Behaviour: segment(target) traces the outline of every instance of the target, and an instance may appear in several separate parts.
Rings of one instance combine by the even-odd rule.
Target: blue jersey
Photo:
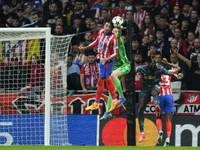
[[[142,87],[150,87],[150,88],[156,85],[158,85],[161,80],[161,74],[163,74],[168,75],[169,73],[170,72],[163,67],[159,65],[157,65],[157,68],[155,72],[155,76],[151,76],[148,72],[148,65],[142,65],[144,66],[139,66],[135,68],[136,73],[139,72],[140,72],[142,76],[142,81],[141,79],[142,85]]]

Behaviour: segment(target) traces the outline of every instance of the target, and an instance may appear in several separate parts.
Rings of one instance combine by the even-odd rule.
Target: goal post
[[[15,94],[8,92],[9,90],[3,88],[3,100],[7,101],[8,96],[13,100],[9,104],[1,102],[0,106],[5,107],[0,114],[5,115],[9,114],[21,115],[22,121],[17,123],[22,127],[25,123],[23,119],[27,114],[27,119],[37,117],[34,119],[39,121],[44,117],[43,123],[39,122],[35,122],[45,131],[42,132],[44,138],[41,142],[37,142],[37,135],[40,131],[31,132],[34,136],[35,141],[31,142],[22,142],[18,141],[18,138],[14,137],[13,136],[13,140],[11,145],[18,145],[18,143],[23,143],[23,145],[32,145],[29,143],[36,143],[36,145],[69,145],[67,119],[67,113],[66,106],[67,102],[66,95],[66,81],[67,83],[66,74],[66,59],[68,52],[71,39],[74,35],[62,36],[55,36],[51,35],[51,28],[0,28],[0,57],[1,63],[8,65],[10,64],[12,58],[17,58],[21,62],[22,66],[30,60],[35,53],[33,51],[39,47],[45,49],[44,72],[44,83],[43,88],[40,88],[39,97],[32,99],[34,95],[30,95],[26,94],[26,92],[30,92],[34,88],[30,85],[25,87],[26,91],[24,96],[22,90],[23,92],[24,87],[16,89],[21,92]],[[3,77],[3,81],[0,82],[5,82],[7,77],[6,71],[2,69],[1,71],[4,72]],[[32,70],[28,70],[31,72],[29,78],[31,84],[32,81]],[[51,58],[51,54],[56,53],[56,58]],[[31,41],[35,39],[39,39],[36,44]],[[29,139],[29,133],[22,135]],[[35,73],[36,78],[40,80],[39,75]],[[58,61],[52,65],[51,60]],[[27,131],[32,131],[33,126],[30,130],[27,126]],[[52,77],[55,73],[58,77],[56,78]],[[52,89],[54,85],[56,81],[57,86]],[[8,51],[6,51],[6,46],[9,45]],[[40,61],[42,56],[40,50]],[[10,117],[11,121],[15,118]],[[26,50],[26,54],[22,53]],[[22,98],[19,101],[18,97]],[[15,142],[15,138],[17,139],[17,142]],[[58,97],[57,95],[63,95]],[[39,100],[43,98],[43,101]],[[22,134],[20,132],[18,136]],[[42,123],[44,126],[42,128]],[[37,69],[34,71],[37,72]],[[62,103],[62,106],[59,104]],[[32,115],[31,117],[28,115]]]

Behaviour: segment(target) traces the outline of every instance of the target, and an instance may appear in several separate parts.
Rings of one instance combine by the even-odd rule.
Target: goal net
[[[50,33],[50,29],[46,28],[42,28],[2,29],[1,27],[0,32],[0,108],[0,145],[69,145],[67,115],[67,91],[66,93],[67,85],[67,62],[66,60],[72,36],[52,36]]]

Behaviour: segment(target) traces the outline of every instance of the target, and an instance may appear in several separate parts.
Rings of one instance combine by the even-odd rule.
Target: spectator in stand
[[[164,6],[160,9],[160,15],[164,16],[164,18],[165,16],[168,22],[170,20],[169,9],[168,7]]]
[[[92,37],[92,36],[91,32],[87,32],[88,33],[85,33],[84,39],[85,39],[84,43],[86,44],[84,45],[88,45],[92,43],[91,41]]]
[[[32,9],[32,6],[30,4],[26,6],[25,11],[24,17],[30,20],[31,23],[33,23]]]
[[[110,1],[108,0],[102,0],[102,8],[98,8],[96,9],[95,18],[96,23],[97,22],[103,20],[101,19],[106,19],[103,15],[102,17],[103,13],[103,9],[104,11],[107,10],[107,17],[110,18],[112,14],[112,11],[114,10],[110,9]]]
[[[54,35],[59,36],[65,35],[63,31],[63,26],[61,25],[56,25],[55,28]]]
[[[171,45],[170,53],[174,53],[172,52],[176,49],[178,49],[178,51],[181,55],[185,56],[184,55],[183,51],[180,51],[178,48],[178,43],[177,39],[172,39],[171,42],[170,46]]]
[[[157,53],[154,58],[154,62],[157,63],[162,62],[162,55],[158,53]]]
[[[189,11],[190,6],[187,2],[183,7],[183,12],[181,13],[185,16],[183,17],[188,17],[190,20],[191,18]]]
[[[9,6],[10,6],[9,13],[13,13],[16,12],[17,9],[21,7],[23,7],[24,3],[23,1],[19,0],[10,0],[10,2],[8,2]],[[5,3],[7,3],[6,1]]]
[[[97,29],[98,31],[103,28],[104,24],[101,22],[97,22]]]
[[[133,0],[126,0],[126,4],[125,9],[126,9],[132,12],[136,12],[135,3],[135,1]]]
[[[30,24],[31,23],[30,20],[24,17],[24,12],[23,8],[19,8],[18,10],[17,8],[17,15],[19,18],[19,27],[24,26],[26,24]]]
[[[32,14],[33,20],[34,23],[33,23],[29,25],[25,25],[25,27],[46,27],[46,24],[42,22],[42,18],[40,14],[35,12],[35,13]]]
[[[173,16],[169,19],[173,20],[171,19],[177,19],[178,23],[181,24],[184,17],[184,15],[180,13],[181,11],[180,12],[180,7],[177,5],[175,5],[173,9]]]
[[[117,10],[119,7],[118,0],[111,0],[110,5],[112,10]]]
[[[100,22],[104,24],[105,23],[107,23],[105,22],[111,19],[109,16],[109,13],[108,15],[109,10],[105,8],[103,8],[102,11],[101,17],[97,20],[98,19],[95,20],[97,23]]]
[[[80,83],[80,69],[77,65],[73,64],[74,59],[73,55],[69,54],[67,58],[67,89],[70,90],[80,90],[82,89]]]
[[[74,55],[73,56],[73,57],[76,56],[77,52],[78,54],[78,45],[76,44],[72,46],[72,51],[71,49],[70,54]]]
[[[55,20],[56,22],[55,16],[57,15],[58,11],[58,9],[56,3],[51,3],[49,9],[49,14],[43,17],[45,18],[43,19],[45,24],[48,24],[52,29],[55,24]]]
[[[171,53],[170,58],[171,63],[180,67],[181,69],[179,73],[182,73],[184,75],[182,79],[180,80],[179,80],[172,78],[171,83],[171,88],[177,90],[186,90],[187,88],[186,82],[185,79],[186,72],[188,69],[186,65],[183,61],[179,60],[179,59],[175,53]],[[173,69],[172,67],[171,69]]]
[[[88,15],[87,17],[86,15],[85,22],[86,28],[89,32],[90,28],[90,24],[93,19],[92,17]]]
[[[79,66],[80,70],[85,61],[87,61],[85,57],[85,51],[81,49],[82,50],[78,49],[78,52],[75,58],[74,63],[75,65]],[[80,42],[79,45],[80,46],[85,46],[85,43],[84,42]]]
[[[158,30],[157,28],[156,35],[156,39],[155,44],[156,44],[158,48],[158,52],[162,55],[163,58],[167,58],[169,60],[170,53],[169,48],[170,50],[169,45],[169,43],[165,40],[164,39],[164,34],[163,30],[159,28]]]
[[[197,37],[194,41],[194,48],[189,50],[189,52],[187,54],[187,59],[191,60],[196,59],[197,53],[200,52],[200,39],[198,38]]]
[[[43,14],[44,16],[48,16],[50,12],[50,8],[49,10],[51,4],[54,3],[56,3],[57,8],[58,12],[58,14],[61,14],[62,12],[62,2],[59,0],[49,0],[45,2],[44,5],[43,10]]]
[[[133,15],[133,22],[135,22],[138,26],[140,30],[143,24],[144,17],[148,14],[145,10],[142,9],[143,5],[143,2],[141,1],[137,1],[135,5],[136,11]]]
[[[178,57],[181,60],[185,62],[190,69],[192,73],[192,77],[190,78],[192,82],[191,82],[192,84],[191,89],[188,90],[200,90],[200,83],[199,85],[200,81],[200,53],[197,53],[197,59],[195,59],[191,61],[186,58],[178,53],[178,50],[174,50],[174,52]]]
[[[192,0],[191,7],[192,5],[194,9],[198,11],[196,12],[199,12],[199,6],[200,8],[199,1],[197,0]]]
[[[158,14],[154,17],[155,25],[155,26],[157,29],[159,25],[160,27],[160,16],[162,15]]]
[[[190,31],[189,28],[189,24],[190,22],[189,17],[188,19],[187,17],[183,19],[181,29],[181,38],[185,40],[186,40],[188,36],[188,32]]]
[[[178,29],[179,24],[177,20],[176,19],[172,19],[170,23],[169,28],[167,32],[165,32],[164,39],[169,42],[171,42],[171,41],[174,37],[174,31],[177,27]]]
[[[147,14],[147,15],[144,16],[144,20],[141,28],[141,33],[142,35],[146,35],[153,34],[154,36],[155,32],[155,28],[152,17],[151,16]]]
[[[189,50],[192,49],[195,47],[193,46],[194,42],[195,36],[193,32],[189,31],[188,34],[188,36],[186,40],[187,44],[187,52],[191,51]],[[188,55],[188,54],[187,53],[187,55]]]
[[[174,37],[177,39],[178,43],[178,49],[183,52],[185,57],[187,57],[187,44],[185,40],[181,38],[181,30],[178,28],[177,27],[174,31]]]
[[[75,5],[75,11],[71,16],[71,24],[69,25],[73,25],[74,23],[74,21],[77,15],[79,15],[81,18],[81,24],[85,24],[85,18],[88,14],[84,9],[83,11],[82,5],[82,1],[80,0],[76,0]]]
[[[56,19],[55,24],[55,26],[60,25],[61,25],[63,29],[63,33],[66,34],[67,34],[67,28],[63,23],[63,18],[60,16],[59,15]]]
[[[169,8],[169,5],[167,1],[165,0],[159,0],[160,2],[157,6],[160,10],[163,6],[167,6],[165,7]]]
[[[12,25],[12,27],[19,27],[19,20],[18,16],[14,16],[12,20],[13,20]]]
[[[42,7],[39,1],[35,0],[28,0],[24,5],[24,11],[26,7],[26,6],[30,4],[32,7],[32,12],[35,12],[42,13]]]
[[[123,18],[124,20],[126,18],[126,14],[128,10],[126,9],[125,8],[126,3],[125,0],[119,0],[119,4],[118,2],[119,6],[119,9],[115,10],[112,14],[112,17],[110,18],[114,18],[115,16],[119,16]]]
[[[154,63],[155,62],[154,58],[157,53],[158,53],[157,50],[157,45],[153,43],[149,46],[150,48],[150,49],[148,53],[149,53],[149,55],[147,58],[146,56],[145,63]]]
[[[149,37],[146,35],[145,34],[142,40],[142,43],[139,48],[139,52],[142,53],[143,59],[143,61],[145,61],[147,57],[148,49],[148,45]]]
[[[139,39],[136,37],[132,39],[132,54],[133,54],[132,58],[134,61],[135,55],[135,54],[140,52],[140,51],[139,47],[140,49],[139,45],[140,47]]]
[[[8,3],[4,3],[2,7],[3,10],[2,13],[0,12],[1,14],[0,23],[2,27],[5,23],[6,24],[7,21],[6,21],[8,17],[9,13],[10,7]]]
[[[27,87],[21,88],[21,93],[25,94],[26,95],[31,99],[36,100],[34,99],[39,99],[40,97],[37,93],[42,91],[43,90],[44,80],[44,69],[42,65],[38,63],[38,56],[34,54],[33,56],[32,54],[31,61],[31,77],[30,82]]]
[[[59,61],[60,58],[59,57],[57,53],[55,52],[54,51],[51,55],[50,70],[50,88],[54,95],[54,96],[58,98],[58,97],[62,97],[64,92],[66,92],[66,67],[64,62],[63,61]]]
[[[192,11],[191,9],[190,16],[191,16],[190,23],[189,27],[192,32],[195,32],[195,30],[197,26],[198,18],[197,11],[193,9]]]
[[[154,0],[146,0],[146,4],[144,8],[144,11],[145,9],[148,13],[149,14],[150,14],[153,19],[158,13],[159,15],[159,11],[160,11],[158,7],[155,7],[154,2]]]
[[[67,76],[71,74],[76,73],[79,75],[80,75],[80,69],[77,65],[73,64],[74,58],[75,57],[71,54],[68,54],[67,59]]]
[[[127,13],[126,13],[126,19],[124,21],[123,27],[127,27],[127,24],[130,19],[132,21],[132,24],[135,24],[137,26],[137,28],[139,27],[132,20],[133,19],[133,13],[129,10],[129,11],[127,11]],[[128,31],[125,29],[122,30],[122,35],[127,35],[127,33],[126,32]],[[138,32],[140,32],[138,31]],[[138,29],[139,30],[139,29]]]
[[[200,38],[200,21],[199,19],[195,30],[195,37],[196,37]]]
[[[162,14],[160,18],[160,23],[158,27],[162,29],[163,29],[164,35],[169,29],[169,27],[166,17],[165,18]]]
[[[95,53],[92,52],[88,54],[88,63],[84,64],[82,68],[81,67],[80,81],[82,88],[84,94],[88,93],[88,90],[94,90],[94,89],[96,90],[98,85],[99,69],[99,65],[96,61]]]
[[[93,19],[93,22],[92,20],[90,24],[90,28],[92,31],[92,42],[96,40],[97,34],[98,36],[97,25],[96,23]]]
[[[69,28],[68,33],[71,34],[77,34],[83,32],[85,32],[87,30],[85,26],[81,25],[81,16],[77,14],[77,15],[74,16],[74,25],[73,25],[70,27]],[[78,44],[79,42],[84,40],[84,35],[81,34],[81,35],[74,36],[72,39],[72,45]]]
[[[183,5],[184,6],[187,0],[170,0],[169,2],[168,0],[170,11],[172,11],[175,5],[179,5],[181,9],[182,12]]]
[[[16,57],[12,57],[11,60],[10,64],[5,67],[3,71],[2,69],[1,76],[1,88],[0,93],[16,93],[20,92],[20,89],[26,85],[27,85],[27,80],[28,82],[30,77],[27,74],[27,72],[25,68],[18,62],[18,58]]]

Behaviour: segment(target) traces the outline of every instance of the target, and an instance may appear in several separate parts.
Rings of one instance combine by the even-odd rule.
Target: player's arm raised
[[[172,67],[177,71],[175,72],[178,72],[182,69],[178,66],[168,62],[166,58],[163,58],[162,62]]]

